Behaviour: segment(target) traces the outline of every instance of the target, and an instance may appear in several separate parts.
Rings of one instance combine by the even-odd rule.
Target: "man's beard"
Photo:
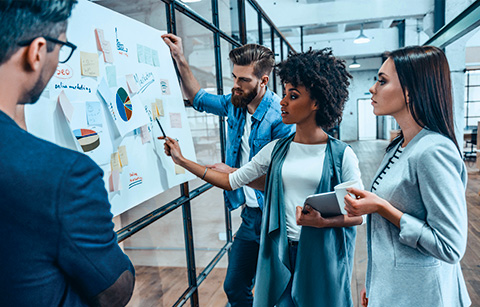
[[[19,102],[21,104],[33,104],[37,102],[41,95],[47,84],[43,79],[41,74],[34,86],[29,92],[25,94]]]
[[[249,103],[253,101],[253,99],[257,96],[259,85],[258,83],[251,92],[247,93],[244,93],[240,95],[236,95],[235,93],[235,89],[232,88],[232,92],[231,101],[235,108],[246,108]]]

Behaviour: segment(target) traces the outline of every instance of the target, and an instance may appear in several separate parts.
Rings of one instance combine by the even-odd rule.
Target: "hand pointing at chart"
[[[174,163],[178,165],[183,167],[191,173],[212,184],[223,189],[232,190],[229,180],[229,173],[221,172],[217,171],[206,166],[201,165],[184,157],[183,157],[178,141],[167,136],[165,138],[164,150],[166,155],[171,157]]]

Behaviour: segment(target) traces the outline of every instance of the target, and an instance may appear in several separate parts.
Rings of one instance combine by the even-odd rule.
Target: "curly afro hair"
[[[324,129],[330,129],[341,122],[345,102],[348,97],[349,78],[353,78],[346,69],[345,62],[334,57],[330,48],[326,48],[321,50],[310,50],[307,52],[295,54],[290,54],[288,58],[277,65],[278,69],[278,75],[283,83],[288,83],[294,86],[304,85],[311,97],[319,108],[316,114],[316,122],[318,126]]]

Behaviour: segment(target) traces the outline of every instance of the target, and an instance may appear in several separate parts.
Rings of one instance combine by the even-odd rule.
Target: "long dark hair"
[[[411,46],[396,50],[386,55],[394,61],[395,66],[406,102],[408,90],[408,104],[409,110],[417,124],[432,131],[438,132],[452,140],[460,152],[454,131],[452,90],[449,64],[443,51],[437,47],[431,46]],[[388,145],[387,151],[399,143],[403,138],[403,132]]]

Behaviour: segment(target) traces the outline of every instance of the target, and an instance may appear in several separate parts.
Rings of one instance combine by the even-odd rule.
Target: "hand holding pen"
[[[163,136],[159,137],[156,137],[161,140],[162,139],[166,139],[167,137],[162,127],[158,118],[156,118],[156,121],[160,129]],[[178,143],[178,139],[174,139],[177,141]]]
[[[182,161],[186,160],[185,159],[182,154],[181,151],[180,147],[177,140],[176,142],[176,140],[166,136],[165,138],[165,142],[164,146],[165,154],[173,159],[174,163],[178,165],[182,165]]]

